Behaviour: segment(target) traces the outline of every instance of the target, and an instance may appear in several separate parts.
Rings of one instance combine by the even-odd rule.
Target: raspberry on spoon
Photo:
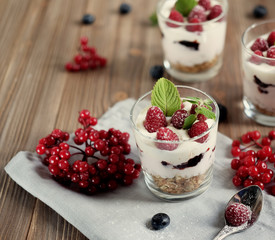
[[[233,203],[226,208],[225,217],[229,225],[234,226],[239,226],[247,222],[251,219],[251,210],[245,205],[241,203]]]

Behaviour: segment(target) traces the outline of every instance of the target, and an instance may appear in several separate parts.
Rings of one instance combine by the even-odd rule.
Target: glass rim
[[[201,90],[198,89],[193,87],[182,85],[174,85],[178,88],[183,88],[191,90],[196,91],[204,95],[212,101],[215,107],[216,111],[216,118],[215,122],[211,125],[211,127],[207,129],[208,130],[199,135],[195,137],[188,139],[181,140],[177,141],[173,141],[159,140],[143,134],[140,131],[137,127],[133,119],[133,112],[135,108],[136,105],[143,99],[150,94],[151,94],[152,90],[144,94],[139,98],[136,101],[132,107],[130,111],[130,117],[131,123],[134,129],[143,137],[148,140],[154,141],[155,142],[173,144],[180,144],[186,142],[195,141],[203,137],[208,134],[211,130],[215,128],[219,121],[219,114],[220,114],[218,105],[214,98]]]
[[[159,16],[164,20],[167,22],[177,25],[180,27],[185,26],[201,25],[203,26],[213,22],[216,22],[220,20],[226,16],[227,15],[228,7],[228,1],[226,0],[221,0],[225,3],[224,7],[224,11],[217,17],[213,19],[203,22],[198,23],[180,22],[172,20],[162,15],[160,10],[161,8],[161,3],[165,1],[170,1],[168,0],[160,0],[157,5],[157,16]]]
[[[266,60],[273,62],[274,61],[275,63],[275,59],[266,57],[264,56],[260,56],[254,53],[251,49],[246,46],[245,42],[245,38],[249,31],[261,25],[269,23],[274,23],[274,27],[275,25],[275,19],[271,19],[267,20],[255,23],[247,27],[243,33],[241,39],[242,46],[243,48],[246,52],[248,54],[251,56],[255,56],[259,58],[259,59]]]

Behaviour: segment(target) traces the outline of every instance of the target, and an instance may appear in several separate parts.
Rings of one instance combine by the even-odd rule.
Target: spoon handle
[[[232,233],[232,227],[231,227],[227,225],[226,224],[222,230],[221,228],[221,230],[213,240],[220,240],[224,239],[224,238]]]

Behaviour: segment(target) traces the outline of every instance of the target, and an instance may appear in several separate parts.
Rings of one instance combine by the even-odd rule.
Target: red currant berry
[[[83,172],[82,171],[79,175],[81,180],[88,180],[89,178],[89,172],[87,171]]]
[[[60,160],[58,156],[54,155],[52,155],[49,159],[49,164],[54,165],[58,165],[59,160]]]
[[[88,171],[89,169],[89,173],[92,175],[96,175],[97,174],[97,170],[95,166],[94,165],[90,165]]]
[[[107,169],[108,173],[113,174],[117,172],[117,165],[111,163],[111,164],[108,165]]]
[[[81,45],[87,45],[88,43],[88,38],[85,36],[84,36],[80,38],[80,41]]]
[[[103,140],[99,139],[94,142],[94,147],[98,150],[100,151],[104,149],[105,145],[105,142]]]
[[[109,132],[108,132],[104,130],[101,130],[99,131],[100,139],[109,139],[110,135]]]
[[[123,181],[124,185],[128,185],[127,186],[132,184],[133,182],[133,177],[132,179],[131,175],[126,175],[125,177],[124,175]]]
[[[232,147],[240,147],[240,141],[238,140],[233,140],[232,145]]]
[[[255,166],[250,166],[248,169],[248,174],[253,178],[255,178],[259,173],[259,171],[257,167]]]
[[[84,161],[80,161],[79,164],[78,171],[80,172],[84,172],[88,171],[89,167],[88,163]]]
[[[241,185],[242,184],[242,180],[239,176],[235,175],[232,180],[233,183],[236,187]]]
[[[247,133],[242,135],[241,138],[243,143],[246,144],[251,142],[250,132]]]
[[[265,188],[263,183],[261,181],[257,181],[253,183],[255,184],[253,185],[255,185],[259,186],[263,191],[264,189]]]
[[[87,156],[93,156],[95,152],[95,151],[91,146],[87,146],[85,149],[85,152]]]
[[[58,163],[58,167],[63,170],[67,169],[69,166],[69,164],[67,160],[63,159],[61,159]]]
[[[107,146],[105,146],[100,152],[102,156],[105,156],[109,155],[110,151],[110,148]]]
[[[115,154],[111,154],[111,156],[110,154],[108,158],[111,163],[115,163],[114,164],[119,162],[119,156]]]
[[[265,172],[267,168],[267,164],[263,161],[258,161],[256,165],[256,166],[258,169],[260,173],[264,173]]]
[[[253,180],[248,178],[249,179],[244,180],[243,185],[245,187],[247,187],[253,185],[254,181],[253,183]]]
[[[265,137],[263,138],[262,139],[261,144],[264,146],[270,146],[271,145],[271,141],[270,138],[266,137]]]
[[[80,180],[78,183],[79,187],[82,188],[87,188],[89,184],[89,182],[85,180]]]
[[[244,158],[243,165],[248,167],[256,165],[255,164],[255,158],[252,156],[248,156]]]
[[[274,197],[275,195],[275,186],[272,186],[271,191],[271,193]]]
[[[275,138],[275,130],[271,130],[268,135],[268,137],[272,140],[274,140]]]
[[[240,159],[244,159],[247,155],[247,153],[245,152],[240,152],[239,157]]]
[[[90,116],[90,111],[86,109],[83,109],[79,114],[80,117],[84,119],[88,119]]]
[[[68,71],[73,71],[73,64],[69,62],[65,64],[65,69]]]
[[[119,155],[120,154],[120,150],[119,147],[117,147],[113,146],[112,148],[111,146],[110,153],[113,154]]]
[[[275,153],[273,153],[269,156],[268,161],[271,163],[275,163]]]
[[[79,174],[75,173],[74,172],[71,176],[71,181],[75,183],[79,182],[80,179]]]
[[[249,150],[246,152],[246,156],[251,156],[256,157],[256,155],[255,151],[251,150]]]
[[[99,160],[98,160],[96,164],[99,169],[102,170],[106,169],[108,164],[106,160],[102,159],[101,159]]]
[[[112,146],[114,146],[118,145],[119,141],[117,140],[119,139],[114,136],[113,135],[110,139],[110,142]]]
[[[243,178],[247,177],[248,175],[248,167],[244,166],[241,166],[238,170],[236,174],[240,177]]]
[[[254,140],[256,140],[260,139],[261,135],[259,131],[257,130],[254,131],[250,133],[250,137]]]
[[[45,145],[43,144],[38,144],[36,148],[36,151],[39,155],[43,155],[45,153],[46,149]]]
[[[240,148],[236,146],[234,147],[232,147],[231,152],[232,156],[235,157],[239,156],[241,152]]]
[[[73,166],[73,171],[78,172],[79,170],[79,168],[81,160],[77,160],[73,163],[72,168]]]
[[[274,174],[273,170],[272,170],[268,168],[269,169],[266,169],[265,173],[268,173],[271,177],[272,178]]]
[[[264,172],[261,176],[261,182],[265,184],[269,183],[271,181],[271,177],[270,174],[265,172],[265,174]]]
[[[60,148],[58,147],[53,147],[51,150],[51,155],[59,155],[60,151]]]
[[[124,152],[123,153],[127,155],[128,154],[131,152],[131,145],[130,144],[126,144],[122,147],[124,147]]]
[[[60,170],[58,166],[56,165],[49,164],[48,168],[51,174],[55,176],[59,174],[60,172]]]
[[[266,157],[268,157],[272,155],[272,150],[270,146],[264,146],[262,149],[262,150]]]
[[[60,149],[63,150],[69,150],[69,145],[67,143],[63,142],[59,144]]]
[[[113,190],[115,190],[118,186],[117,182],[115,181],[117,180],[113,180],[113,179],[109,181],[108,181],[107,185],[108,189]]]
[[[55,138],[52,136],[50,135],[46,137],[46,144],[48,147],[54,145],[55,143]]]
[[[89,121],[89,124],[93,126],[95,126],[97,123],[97,118],[93,117],[91,117]]]
[[[132,175],[130,176],[134,179],[137,179],[139,177],[140,173],[140,171],[136,169],[135,169]]]
[[[91,141],[95,141],[100,138],[100,136],[98,132],[96,131],[94,131],[90,133],[89,138]]]
[[[132,164],[131,163],[127,163],[124,167],[124,172],[126,175],[130,175],[133,174],[133,173],[135,170]]]
[[[62,137],[63,133],[60,129],[54,129],[51,134],[54,138],[59,139]]]
[[[100,181],[101,181],[99,176],[95,176],[91,178],[91,182],[95,185],[99,185]]]
[[[69,159],[71,155],[69,151],[67,150],[61,150],[59,154],[60,158],[68,160]]]

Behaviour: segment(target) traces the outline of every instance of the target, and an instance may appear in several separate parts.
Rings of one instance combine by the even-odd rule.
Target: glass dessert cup
[[[215,155],[216,142],[219,114],[219,109],[217,104],[214,99],[205,93],[195,88],[184,86],[176,86],[181,97],[197,97],[204,99],[211,100],[216,119],[211,121],[212,124],[207,131],[200,135],[193,138],[188,137],[187,131],[182,129],[178,130],[177,135],[181,131],[183,136],[179,137],[180,141],[169,141],[159,140],[155,139],[156,133],[149,133],[145,130],[141,116],[151,105],[151,91],[140,97],[131,109],[130,116],[141,163],[145,178],[145,182],[149,190],[158,198],[168,201],[177,201],[197,196],[207,190],[211,182],[213,174],[213,166]],[[163,150],[158,147],[164,145],[173,150]],[[200,141],[204,137],[205,141]]]
[[[241,42],[242,42],[242,53],[241,57],[242,63],[243,91],[243,97],[244,111],[247,116],[260,124],[268,126],[275,126],[275,103],[274,99],[275,93],[275,59],[265,57],[256,55],[250,48],[255,40],[260,37],[266,39],[269,33],[275,30],[275,19],[254,24],[247,28],[243,34]]]
[[[226,31],[226,18],[228,6],[227,0],[218,0],[212,1],[212,4],[218,4],[222,6],[223,11],[220,16],[211,20],[199,23],[202,28],[202,31],[190,31],[189,29],[198,26],[198,23],[189,23],[185,20],[184,22],[177,22],[169,19],[169,10],[173,7],[176,0],[160,0],[157,7],[157,13],[159,26],[162,36],[162,45],[164,56],[164,66],[169,74],[179,80],[186,82],[195,82],[209,80],[217,75],[222,65],[223,59],[223,53]]]

